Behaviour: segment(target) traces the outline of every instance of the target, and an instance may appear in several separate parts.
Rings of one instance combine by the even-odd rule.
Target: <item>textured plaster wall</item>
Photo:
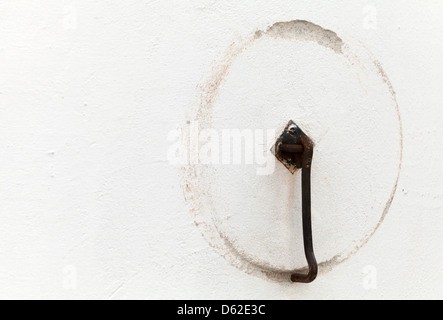
[[[365,298],[443,298],[443,282],[443,187],[441,183],[442,99],[443,66],[441,62],[443,25],[441,1],[281,1],[47,1],[3,1],[0,5],[0,234],[0,298],[232,298],[290,299]],[[166,138],[171,131],[186,128],[186,121],[199,121],[203,128],[280,128],[292,118],[311,134],[316,144],[313,172],[314,241],[322,269],[316,282],[309,285],[292,284],[284,277],[287,272],[304,264],[300,236],[298,176],[293,177],[278,163],[272,176],[258,177],[254,166],[221,166],[211,167],[173,166],[167,159],[171,144]],[[281,24],[269,29],[274,23],[300,20],[304,23]]]

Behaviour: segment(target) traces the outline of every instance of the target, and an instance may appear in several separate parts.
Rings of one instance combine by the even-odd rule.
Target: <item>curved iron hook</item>
[[[318,272],[318,265],[314,253],[312,231],[311,206],[311,168],[314,144],[310,138],[291,120],[276,143],[273,149],[274,155],[294,174],[297,168],[302,168],[302,212],[304,249],[306,258],[308,265],[308,274],[295,273],[291,275],[291,282],[310,283],[316,279]]]

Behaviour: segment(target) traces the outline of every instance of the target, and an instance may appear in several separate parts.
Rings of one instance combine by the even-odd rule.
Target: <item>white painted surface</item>
[[[37,4],[31,1],[8,1],[0,4],[0,71],[1,140],[0,201],[0,298],[272,298],[291,299],[330,298],[443,298],[442,210],[441,159],[442,128],[441,87],[443,73],[441,36],[443,5],[438,1],[353,2],[335,1],[212,1],[112,2],[86,1],[82,3],[51,1]],[[190,212],[182,187],[183,170],[167,163],[167,132],[182,127],[201,97],[199,87],[206,82],[232,42],[241,41],[279,21],[306,20],[334,31],[361,55],[369,51],[382,65],[396,92],[403,125],[404,153],[398,189],[387,218],[367,244],[348,260],[322,273],[312,285],[299,285],[258,275],[212,244],[206,232],[195,225],[195,213]],[[367,76],[347,65],[341,58],[313,43],[299,43],[264,38],[236,58],[214,104],[214,128],[227,128],[280,127],[293,116],[317,141],[313,184],[314,226],[318,256],[325,259],[348,248],[376,224],[393,184],[398,157],[398,129],[386,86],[368,70]],[[284,219],[289,207],[297,211],[298,199],[289,200],[289,189],[278,186],[295,180],[277,164],[274,175],[259,179],[250,167],[221,166],[214,169],[214,195],[209,198],[219,219],[233,215],[221,228],[253,260],[287,269],[303,264],[301,248]],[[357,144],[370,145],[370,153],[358,148],[346,158],[329,158],[336,148],[346,149]],[[324,131],[331,120],[345,130]],[[272,207],[273,199],[278,199],[282,192],[283,205]],[[366,129],[352,135],[358,122]],[[355,105],[364,106],[367,112],[353,111]],[[336,165],[343,160],[348,170]],[[241,188],[251,178],[250,188]],[[293,243],[298,249],[287,253]],[[359,84],[349,79],[363,79]]]

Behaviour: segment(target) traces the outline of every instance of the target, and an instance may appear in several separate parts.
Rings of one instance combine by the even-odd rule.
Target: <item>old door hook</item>
[[[305,254],[308,265],[308,270],[307,274],[295,273],[291,275],[292,282],[310,283],[316,279],[318,272],[318,265],[314,254],[312,234],[311,207],[311,168],[314,144],[310,138],[291,120],[271,150],[278,160],[294,175],[297,169],[302,169],[302,209],[303,231],[304,246]]]

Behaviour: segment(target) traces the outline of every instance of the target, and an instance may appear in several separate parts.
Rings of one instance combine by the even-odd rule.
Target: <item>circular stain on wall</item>
[[[314,245],[321,272],[327,271],[355,254],[373,235],[386,217],[395,194],[401,169],[402,153],[402,127],[395,93],[379,62],[361,45],[350,46],[334,33],[310,22],[297,20],[277,23],[266,30],[256,32],[250,38],[233,43],[220,61],[216,63],[207,81],[200,86],[200,101],[191,112],[188,121],[192,128],[183,131],[183,150],[191,151],[194,132],[211,132],[223,140],[223,134],[239,133],[243,139],[253,131],[257,157],[251,164],[243,157],[239,164],[224,161],[219,153],[219,164],[189,164],[183,167],[183,187],[195,218],[195,223],[212,246],[234,265],[248,273],[282,281],[289,280],[291,272],[303,270],[306,263],[304,258],[301,222],[301,178],[299,172],[293,175],[277,161],[270,174],[263,174],[263,167],[270,163],[256,160],[270,159],[264,157],[286,123],[293,119],[316,143],[312,169],[312,205]],[[267,132],[273,128],[275,132],[270,138]]]

